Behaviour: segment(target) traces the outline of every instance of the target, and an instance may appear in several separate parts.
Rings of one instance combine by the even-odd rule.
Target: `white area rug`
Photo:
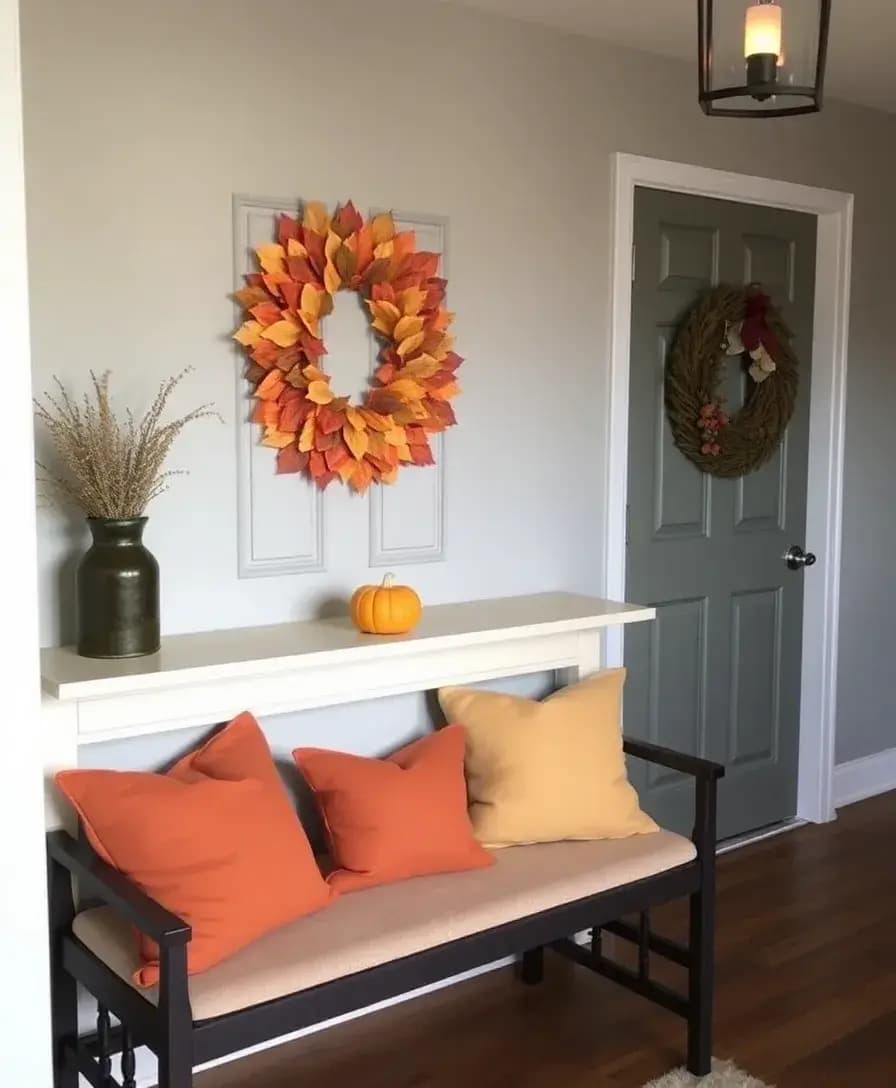
[[[774,1088],[737,1068],[733,1063],[725,1061],[713,1061],[713,1072],[706,1077],[698,1078],[683,1069],[677,1070],[649,1083],[645,1088]]]

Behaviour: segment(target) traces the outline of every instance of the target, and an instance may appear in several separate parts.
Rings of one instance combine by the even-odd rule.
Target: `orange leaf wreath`
[[[416,250],[413,231],[397,232],[391,212],[378,215],[365,222],[350,200],[331,216],[323,203],[305,203],[301,219],[280,215],[277,241],[256,248],[259,271],[246,277],[246,285],[234,294],[246,318],[234,335],[249,357],[247,375],[256,402],[251,419],[264,427],[262,444],[277,449],[277,472],[306,474],[322,489],[338,478],[362,494],[372,482],[393,483],[401,465],[433,465],[430,437],[457,422],[450,401],[459,391],[455,374],[463,359],[455,353],[449,329],[454,315],[445,308],[446,281],[439,277],[439,254]],[[320,361],[327,352],[321,336],[321,320],[332,311],[335,292],[346,289],[360,293],[370,313],[372,327],[382,344],[375,381],[359,405],[335,393]]]

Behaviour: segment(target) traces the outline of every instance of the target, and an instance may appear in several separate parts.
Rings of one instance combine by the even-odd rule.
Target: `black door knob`
[[[789,569],[796,570],[816,564],[816,557],[814,553],[806,552],[798,545],[793,545],[788,550],[784,557]]]

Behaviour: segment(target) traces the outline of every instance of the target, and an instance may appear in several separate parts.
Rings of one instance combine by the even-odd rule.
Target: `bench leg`
[[[688,1048],[687,1066],[690,1073],[703,1077],[711,1072],[715,932],[716,788],[714,781],[698,783],[694,835],[700,872],[700,888],[690,897],[689,938],[690,957],[688,989]]]
[[[187,945],[160,948],[161,972],[159,1010],[163,1031],[163,1043],[158,1052],[159,1073],[158,1088],[191,1088],[193,1082],[192,1075],[193,1044],[192,1033],[192,1016],[189,998],[187,971]]]
[[[689,973],[689,998],[687,1064],[688,1071],[697,1076],[705,1076],[711,1072],[712,1040],[713,982],[713,936],[712,901],[703,893],[697,893],[690,898],[690,949],[693,957]]]
[[[520,976],[525,985],[536,985],[543,981],[544,974],[544,948],[539,946],[523,953]]]
[[[54,1088],[78,1088],[79,1080],[78,1073],[66,1054],[66,1047],[76,1042],[78,1033],[77,1012],[77,993],[75,980],[62,966],[62,940],[70,932],[75,913],[71,877],[67,870],[53,860],[48,858],[48,882],[50,938],[52,1040]]]

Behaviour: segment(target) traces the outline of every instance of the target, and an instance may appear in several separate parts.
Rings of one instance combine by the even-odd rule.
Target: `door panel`
[[[792,816],[795,812],[799,714],[803,572],[790,572],[781,558],[789,545],[804,542],[816,222],[813,216],[638,188],[635,203],[635,273],[632,306],[628,487],[627,598],[656,606],[656,623],[626,631],[626,732],[724,762],[729,769],[720,791],[720,835],[730,836]],[[798,404],[782,447],[762,469],[738,480],[722,480],[703,474],[674,447],[664,405],[665,362],[677,327],[703,290],[722,282],[745,283],[761,281],[794,333],[794,347],[801,364]],[[678,775],[632,767],[646,807],[666,826],[688,831],[692,817],[689,784]],[[751,381],[738,359],[727,360],[721,389],[732,412],[741,406]]]

